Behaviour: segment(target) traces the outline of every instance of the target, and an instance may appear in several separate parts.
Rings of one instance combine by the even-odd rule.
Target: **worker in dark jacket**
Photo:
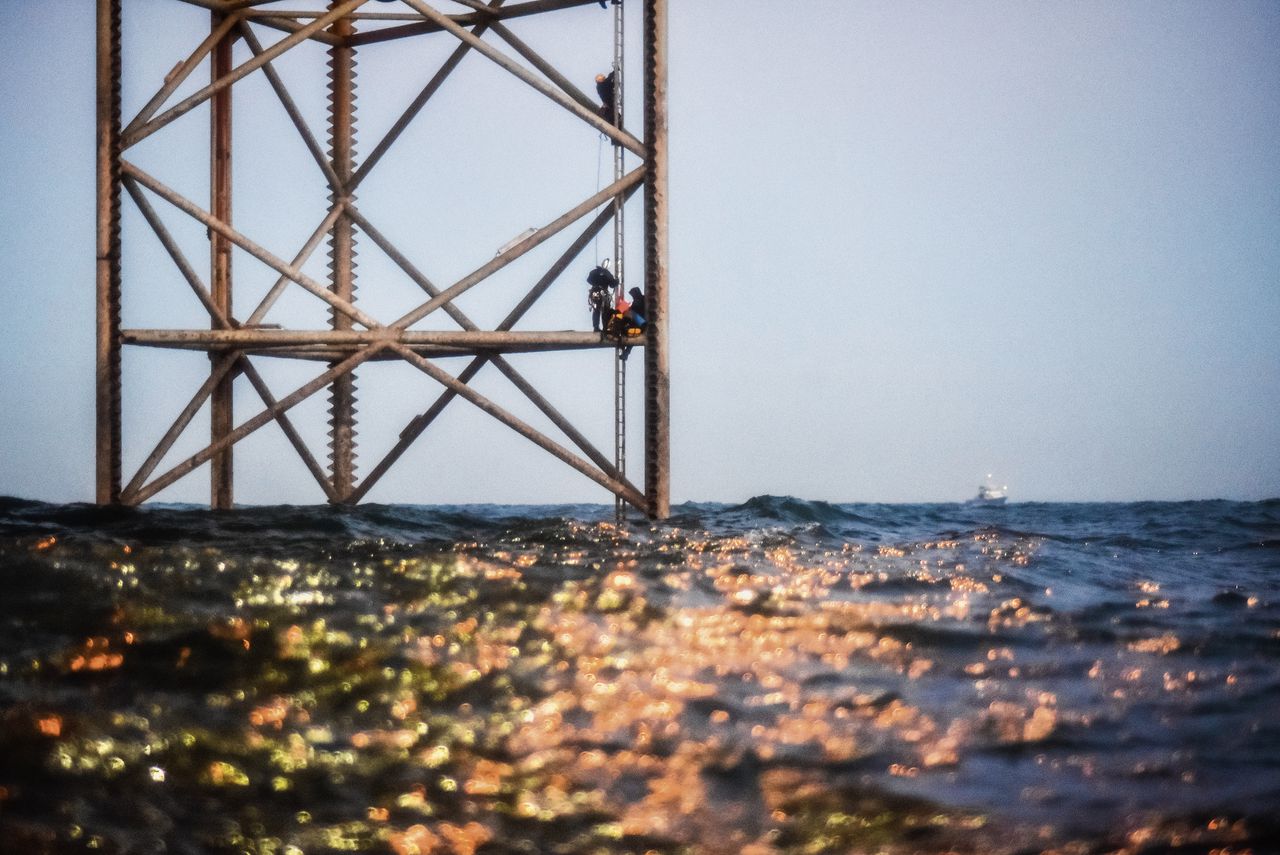
[[[648,314],[645,296],[638,287],[634,287],[628,292],[632,299],[629,311],[629,319],[634,326],[640,329],[644,329],[647,324],[647,318]]]
[[[606,328],[606,321],[610,314],[613,300],[613,291],[618,287],[618,281],[603,263],[594,268],[587,276],[589,287],[587,303],[592,315],[593,329],[598,332]]]
[[[607,75],[599,73],[596,77],[596,87],[601,103],[599,110],[599,115],[611,124],[615,122],[615,73],[611,72]]]

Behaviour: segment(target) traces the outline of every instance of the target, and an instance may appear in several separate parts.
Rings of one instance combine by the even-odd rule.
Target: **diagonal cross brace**
[[[585,107],[558,89],[550,86],[522,66],[460,26],[448,17],[419,0],[402,0],[408,5],[430,20],[470,45],[477,51],[539,92],[642,158],[646,158],[646,150],[642,143],[624,130],[604,120],[592,110]]]
[[[229,447],[275,418],[278,414],[286,411],[330,384],[333,380],[350,372],[389,346],[387,342],[377,342],[364,348],[297,389],[292,393],[251,418],[229,433],[180,463],[145,486],[121,496],[121,500],[127,504],[140,504],[209,460],[217,453]]]
[[[220,361],[206,382],[180,414],[126,488],[126,494],[139,488],[193,418],[197,410],[235,365],[245,373],[266,406],[273,407],[276,402],[265,382],[246,356],[240,353],[235,361]],[[214,302],[207,287],[195,271],[132,178],[125,178],[124,185],[187,282],[200,300],[218,328],[230,330],[239,326],[238,322],[225,314]],[[276,419],[282,430],[329,498],[336,499],[326,477],[308,448],[284,412],[278,412]]]
[[[439,89],[471,49],[471,45],[465,42],[457,46],[446,61],[385,135],[375,146],[348,182],[347,193],[352,194],[386,153],[407,127]],[[482,35],[489,24],[481,21],[472,31],[475,36]],[[488,9],[497,10],[506,0],[492,0]]]
[[[640,510],[645,510],[645,497],[634,488],[606,475],[550,438],[528,425],[475,390],[401,344],[391,344],[391,348],[409,363],[498,420],[613,493],[631,503]]]
[[[474,12],[449,16],[458,26],[472,26],[485,20],[494,18],[506,20],[548,12],[564,10],[597,2],[599,0],[531,0],[506,7],[499,13],[489,12]],[[416,16],[416,23],[367,31],[353,36],[349,41],[356,47],[412,36],[438,32],[443,28],[431,21],[423,21],[420,16]]]
[[[576,258],[611,218],[613,211],[606,208],[598,213],[596,217],[498,326],[496,330],[509,330],[542,295],[575,257]],[[456,396],[454,390],[446,389],[427,411],[417,417],[403,430],[397,443],[369,474],[353,493],[351,501],[359,502]],[[457,377],[461,383],[468,383],[490,359],[486,353],[475,357]],[[624,195],[630,195],[637,187],[631,187]]]
[[[127,136],[132,133],[151,118],[155,112],[189,76],[200,64],[231,29],[239,23],[240,19],[238,15],[232,15],[225,18],[217,28],[206,37],[192,54],[166,77],[160,89],[129,123],[121,133]]]
[[[349,317],[370,329],[380,329],[383,325],[348,302],[337,296],[292,265],[286,263],[219,219],[214,217],[133,164],[122,160],[121,171],[176,207],[235,244],[256,258],[287,277]]]
[[[333,192],[339,196],[346,195],[341,181],[309,127],[306,123],[288,90],[270,62],[265,62],[262,67],[264,73],[307,148],[324,174]],[[247,23],[242,23],[239,30],[254,56],[261,56],[265,51]]]
[[[310,36],[363,5],[368,0],[349,0],[328,13],[278,42],[270,48],[239,66],[157,117],[136,128],[130,133],[121,135],[121,151],[134,145],[206,101],[211,97],[259,68],[298,44],[307,40]]]
[[[500,254],[435,297],[395,321],[391,326],[396,329],[405,329],[420,320],[558,233],[605,202],[624,193],[643,179],[646,167],[641,166],[578,205],[511,248]]]
[[[485,355],[502,373],[594,462],[611,477],[625,483],[625,478],[607,458],[551,404],[504,358],[497,354]],[[364,217],[354,209],[350,212],[353,219],[374,241],[416,284],[433,297],[439,294],[438,289]],[[444,305],[444,309],[464,330],[475,331],[479,329],[462,310],[452,303]]]

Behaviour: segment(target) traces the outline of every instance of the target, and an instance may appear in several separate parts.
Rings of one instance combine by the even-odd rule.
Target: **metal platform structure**
[[[332,504],[357,504],[453,400],[462,398],[605,488],[618,501],[659,519],[669,514],[669,457],[667,335],[667,0],[624,0],[641,6],[643,141],[623,128],[621,103],[612,118],[515,32],[529,16],[586,14],[599,0],[150,0],[146,12],[155,17],[157,6],[195,6],[209,12],[209,35],[178,63],[138,114],[122,122],[122,8],[133,0],[97,0],[97,503],[138,505],[209,463],[211,508],[231,508],[234,502],[234,448],[243,438],[274,421]],[[605,137],[615,150],[614,180],[444,288],[436,285],[360,210],[355,191],[469,54],[495,64]],[[648,326],[624,344],[644,350],[644,480],[640,487],[625,472],[625,375],[617,392],[614,457],[600,451],[506,359],[506,354],[598,349],[615,355],[617,373],[624,373],[622,342],[593,332],[516,330],[517,323],[611,223],[620,263],[623,202],[639,191],[643,196],[643,276]],[[250,76],[264,76],[327,182],[330,203],[304,246],[273,251],[237,229],[232,220],[233,90]],[[124,481],[122,353],[124,346],[194,350],[209,354],[209,372],[137,471]],[[358,161],[354,152],[356,53],[379,44],[412,39],[446,39],[453,51],[367,156]],[[178,288],[189,285],[208,317],[208,328],[122,328],[122,302],[129,297],[128,271],[122,271],[122,195],[129,199],[173,261]],[[396,443],[361,479],[356,473],[355,369],[389,361],[408,364],[443,387],[402,430]],[[166,184],[131,158],[134,147],[198,108],[209,120],[209,198],[206,208]],[[578,235],[494,329],[481,329],[454,301],[551,238],[575,227]],[[356,238],[377,248],[424,293],[417,307],[389,320],[366,313],[356,295]],[[311,82],[326,100],[328,138],[323,146],[273,63],[291,50],[327,51],[328,74]],[[471,386],[471,379],[491,364],[562,433],[567,443],[537,429]],[[245,313],[233,302],[232,248],[270,267],[279,278],[257,305]],[[290,409],[324,390],[328,392],[328,466],[321,465],[291,418]],[[291,328],[271,312],[281,294],[301,289],[328,305],[330,322],[322,328]],[[208,233],[207,279],[177,241],[161,214],[195,220]],[[295,389],[271,389],[259,368],[268,356],[314,367],[319,373]],[[210,434],[198,451],[174,463],[166,458],[206,409]],[[232,396],[246,382],[263,406],[237,422]],[[322,243],[329,253],[329,281],[318,281],[302,269]],[[438,310],[452,319],[458,330],[421,329],[414,326]],[[201,66],[209,68],[209,83],[182,97],[177,95]],[[460,356],[467,364],[455,375],[439,363]],[[615,9],[617,55],[622,51],[621,8]],[[624,157],[640,165],[624,172]],[[234,62],[237,41],[243,62]]]

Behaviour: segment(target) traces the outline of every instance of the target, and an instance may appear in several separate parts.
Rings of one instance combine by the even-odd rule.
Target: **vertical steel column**
[[[232,87],[228,86],[212,96],[210,103],[210,173],[211,215],[228,224],[232,218]],[[211,271],[211,295],[214,303],[227,317],[232,315],[231,242],[216,232],[210,232]],[[233,448],[229,445],[210,459],[211,508],[230,509],[234,503]],[[233,431],[233,391],[235,372],[231,370],[218,382],[211,395],[211,442],[218,442]],[[215,82],[231,72],[234,37],[230,33],[218,42],[211,54],[211,79]],[[235,358],[234,353],[211,354],[211,372],[219,372],[222,361]],[[211,31],[222,25],[222,15],[215,11],[211,16]]]
[[[121,486],[121,444],[120,229],[120,200],[119,141],[121,126],[120,80],[121,76],[121,0],[98,0],[96,45],[97,59],[96,103],[97,145],[96,189],[97,203],[96,262],[96,503],[113,504],[119,501]]]
[[[354,171],[355,52],[346,41],[355,31],[351,18],[343,17],[334,22],[329,32],[345,41],[341,45],[330,48],[330,156],[333,168],[342,185],[330,198],[333,202],[345,193]],[[353,491],[355,478],[355,375],[352,371],[336,379],[330,387],[330,462],[332,485],[339,501],[347,502]],[[355,240],[353,219],[344,211],[336,220],[330,234],[329,243],[332,291],[343,300],[353,301],[355,294]],[[340,312],[331,309],[331,327],[335,330],[350,330],[353,326],[352,318]],[[330,2],[330,10],[341,4]]]
[[[667,0],[643,0],[643,21],[644,114],[647,160],[644,194],[646,305],[648,311],[647,344],[645,348],[645,491],[649,518],[664,519],[670,514],[669,374],[668,369],[668,220],[667,31],[668,27]]]

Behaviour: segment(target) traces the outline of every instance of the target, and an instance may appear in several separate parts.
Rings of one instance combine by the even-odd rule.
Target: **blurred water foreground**
[[[490,853],[1217,852],[1280,851],[1280,502],[1098,505],[837,505],[763,496],[742,505],[684,505],[668,524],[616,529],[606,507],[275,507],[217,513],[182,507],[110,510],[0,499],[0,833],[7,852]]]

